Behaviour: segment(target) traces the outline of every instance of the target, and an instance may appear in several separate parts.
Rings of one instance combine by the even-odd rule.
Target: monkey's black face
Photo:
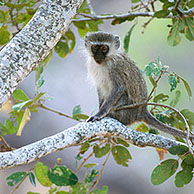
[[[109,47],[106,45],[100,45],[96,44],[91,46],[91,50],[93,54],[93,56],[96,62],[100,64],[104,61],[106,57],[109,50]]]

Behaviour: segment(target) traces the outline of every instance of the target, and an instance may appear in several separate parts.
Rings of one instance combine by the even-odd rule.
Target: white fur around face
[[[100,92],[103,97],[105,97],[109,95],[112,88],[112,85],[110,81],[109,74],[107,68],[103,65],[96,63],[93,58],[89,57],[87,64],[88,72],[88,78],[90,82],[91,82],[93,86],[95,86],[100,89]]]

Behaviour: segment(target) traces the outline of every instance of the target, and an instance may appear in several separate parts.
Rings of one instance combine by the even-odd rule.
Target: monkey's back
[[[121,77],[122,77],[125,84],[128,95],[132,98],[134,104],[135,103],[140,103],[145,102],[145,101],[147,98],[147,89],[145,81],[142,74],[140,70],[136,65],[135,62],[130,59],[125,53],[122,53],[117,56],[117,63],[116,67],[118,71],[119,73],[120,71]]]
[[[147,97],[147,89],[145,81],[141,72],[137,66],[136,66],[134,61],[133,61],[124,53],[119,53],[119,54],[115,56],[111,59],[113,61],[110,63],[114,64],[114,67],[111,67],[113,72],[114,70],[119,76],[122,80],[125,86],[125,91],[115,106],[120,106],[132,104],[136,104],[143,103],[146,101]],[[120,121],[125,124],[130,124],[138,120],[143,120],[147,111],[147,107],[136,107],[138,108],[134,108],[122,110],[111,112],[108,116],[112,117]]]

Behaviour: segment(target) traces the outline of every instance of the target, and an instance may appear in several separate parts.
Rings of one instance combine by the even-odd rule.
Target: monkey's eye
[[[101,51],[106,54],[109,50],[109,47],[106,45],[102,45],[101,47]]]
[[[97,52],[99,46],[97,45],[93,45],[92,44],[91,49],[93,53]]]

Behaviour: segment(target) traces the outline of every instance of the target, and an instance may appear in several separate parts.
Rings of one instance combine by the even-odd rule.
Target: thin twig
[[[10,146],[9,145],[1,135],[0,137],[1,141],[4,143],[7,148],[6,150],[8,151],[12,151],[14,149]]]
[[[152,11],[155,12],[155,8],[154,5],[155,1],[151,1],[150,3],[152,8]]]
[[[84,14],[87,18],[83,18],[71,20],[74,22],[83,21],[99,20],[116,19],[131,17],[139,17],[137,16],[144,17],[154,17],[154,12],[144,12],[146,13],[140,12],[130,12],[132,13],[120,14],[116,14],[110,15],[112,14],[107,15],[107,14],[96,15]],[[169,14],[169,15],[164,18],[176,18],[171,14]]]
[[[95,152],[92,151],[83,161],[79,166],[74,172],[76,173],[84,164],[93,154]]]
[[[30,174],[28,173],[18,185],[9,193],[12,194],[21,186],[21,185],[28,176]]]
[[[94,190],[98,183],[103,173],[105,167],[110,155],[111,151],[111,148],[109,152],[110,153],[108,153],[106,158],[104,162],[101,170],[99,175],[98,176],[97,180],[95,182],[92,186],[92,190]]]
[[[185,14],[191,17],[194,16],[194,7],[188,10],[184,11],[184,16]]]
[[[18,25],[18,23],[14,20],[13,15],[13,9],[15,8],[11,8],[9,13],[10,15],[11,21],[14,26],[15,26],[18,31],[20,31],[21,30]]]
[[[152,95],[154,91],[157,86],[158,83],[161,78],[163,73],[165,72],[163,71],[161,71],[161,72],[157,80],[156,80],[154,85],[146,101],[147,103],[152,97]]]
[[[86,18],[81,18],[72,20],[72,22],[88,21],[95,20],[93,21],[100,20],[117,19],[121,19],[129,17],[154,17],[154,12],[129,12],[131,13],[121,14],[104,14],[98,15],[84,14]],[[185,13],[181,16],[185,18],[194,16],[194,10],[190,9],[190,12],[189,10],[184,12]],[[163,19],[168,18],[176,18],[178,17],[171,15],[173,14],[169,14],[169,15],[164,17]]]
[[[77,120],[70,116],[64,113],[58,111],[50,108],[40,103],[39,105],[38,103],[38,106],[46,110],[48,110],[52,112],[56,113],[62,116],[72,119],[77,121]]]
[[[140,0],[141,3],[145,9],[149,12],[150,12],[150,10],[147,4],[146,6],[145,3],[142,1],[144,0]]]
[[[143,24],[143,28],[144,28],[142,32],[143,34],[145,30],[148,25],[149,23],[150,25],[150,22],[155,18],[150,18],[148,21]]]
[[[180,5],[181,0],[178,0],[175,5],[174,10],[178,11],[176,10],[178,10],[179,3]]]

